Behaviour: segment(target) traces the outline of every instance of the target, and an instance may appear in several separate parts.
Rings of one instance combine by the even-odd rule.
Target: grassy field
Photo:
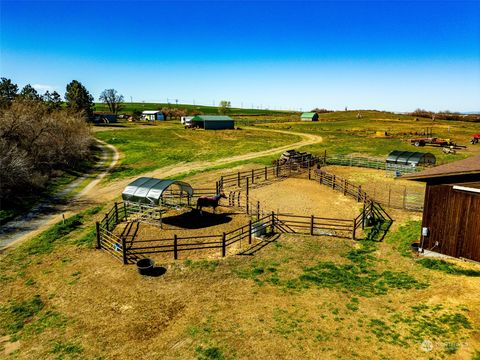
[[[118,129],[100,128],[109,130],[95,132],[96,137],[117,147],[122,153],[120,164],[111,174],[109,178],[114,179],[132,176],[165,166],[183,162],[190,162],[202,160],[210,161],[235,155],[261,151],[301,140],[300,136],[244,129],[238,130],[207,131],[184,129],[179,123],[166,122],[153,126],[139,128],[131,127],[124,129]]]
[[[377,359],[480,359],[480,265],[463,262],[421,259],[411,255],[410,244],[418,240],[420,214],[392,210],[396,222],[383,243],[320,237],[284,235],[252,256],[232,256],[224,258],[166,260],[162,264],[167,273],[158,277],[141,277],[133,266],[124,266],[104,252],[93,249],[96,222],[107,208],[103,204],[83,211],[57,224],[38,236],[0,254],[0,359],[129,359],[137,357],[171,359],[270,359],[274,358]],[[227,131],[195,131],[183,129],[178,123],[167,122],[152,126],[125,124],[94,128],[95,136],[118,147],[122,154],[120,165],[109,179],[125,178],[161,167],[191,161],[213,160],[275,147],[300,140],[299,136],[247,129]],[[322,135],[324,143],[307,148],[315,152],[353,153],[384,157],[390,149],[417,149],[401,140],[432,125],[435,136],[450,137],[460,143],[466,143],[476,124],[457,122],[433,122],[378,112],[362,112],[363,118],[358,120],[355,112],[323,114],[319,123],[273,123],[254,126]],[[193,183],[201,183],[201,178],[218,179],[219,171],[192,176]],[[450,158],[439,156],[443,160],[457,159],[480,150],[479,145]],[[375,131],[385,131],[393,135],[389,138],[375,138]],[[263,163],[270,161],[271,156],[254,160]],[[228,166],[238,166],[243,162],[234,162]]]
[[[197,111],[205,114],[214,115],[218,114],[218,107],[214,106],[197,105],[187,104],[147,103],[131,103],[125,102],[119,113],[128,113],[130,114],[135,111],[154,110],[159,110],[163,108],[175,108],[187,110],[189,112]],[[230,108],[228,115],[252,115],[256,116],[263,115],[278,115],[299,114],[299,112],[272,110],[237,108]],[[95,103],[95,111],[104,112],[109,112],[107,105],[103,103]]]
[[[286,235],[252,257],[229,257],[225,259],[165,261],[166,272],[162,277],[142,278],[133,266],[123,266],[105,253],[92,249],[94,236],[92,221],[100,216],[101,207],[96,207],[70,218],[16,249],[0,256],[0,351],[11,354],[5,358],[25,359],[36,358],[69,359],[128,359],[134,357],[170,359],[269,359],[273,358],[398,359],[414,358],[425,359],[449,358],[478,360],[480,348],[480,300],[477,295],[480,284],[480,267],[471,264],[433,260],[426,262],[412,257],[408,246],[418,238],[419,221],[408,221],[389,235],[385,243],[365,241],[360,243],[330,238]]]
[[[329,153],[347,155],[351,154],[372,156],[384,159],[392,150],[425,151],[433,153],[441,163],[460,159],[471,155],[480,152],[480,146],[470,146],[465,150],[457,150],[457,155],[445,155],[441,148],[428,146],[417,148],[405,140],[415,137],[423,137],[414,133],[423,133],[427,128],[433,128],[433,136],[443,138],[449,138],[461,145],[468,145],[472,134],[480,131],[480,125],[475,123],[451,121],[435,121],[419,118],[417,122],[414,117],[378,111],[350,111],[321,114],[319,122],[293,123],[284,123],[260,124],[255,126],[277,129],[282,129],[297,132],[319,134],[325,139],[322,143],[309,146],[303,150],[320,153],[325,150]],[[378,137],[376,132],[386,132],[390,136]],[[358,112],[362,115],[362,119],[357,119]]]

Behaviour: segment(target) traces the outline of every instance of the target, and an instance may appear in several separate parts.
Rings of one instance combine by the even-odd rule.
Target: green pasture
[[[440,163],[453,161],[467,157],[475,147],[468,145],[472,134],[480,131],[480,125],[470,122],[448,121],[436,121],[391,113],[375,111],[350,111],[321,114],[319,122],[302,122],[256,124],[256,126],[265,128],[286,130],[294,132],[317,134],[323,136],[324,142],[306,147],[303,150],[319,153],[326,151],[331,154],[349,155],[350,154],[377,157],[384,159],[391,151],[396,150],[432,152]],[[443,153],[441,148],[429,146],[421,147],[414,147],[407,140],[416,137],[424,137],[423,133],[428,128],[432,128],[434,137],[449,138],[461,145],[467,145],[467,149],[459,149],[455,155],[447,155]],[[383,132],[389,135],[385,137],[379,137],[376,132]],[[361,118],[357,118],[357,113],[361,113]]]
[[[135,111],[154,110],[159,110],[163,108],[174,108],[187,110],[189,112],[196,111],[212,115],[218,114],[218,106],[194,105],[190,104],[146,103],[129,103],[127,102],[123,104],[119,113],[131,113]],[[289,111],[256,109],[234,108],[230,108],[228,114],[231,115],[284,115],[293,114],[296,112]],[[109,112],[108,106],[103,103],[95,103],[95,111],[102,112]]]
[[[266,150],[301,140],[300,136],[251,129],[210,131],[185,129],[176,123],[166,122],[155,126],[136,128],[118,129],[96,132],[97,137],[117,147],[123,155],[119,164],[110,175],[108,179],[115,179],[133,176],[165,166],[180,163],[186,163],[196,161],[212,161],[237,155]]]

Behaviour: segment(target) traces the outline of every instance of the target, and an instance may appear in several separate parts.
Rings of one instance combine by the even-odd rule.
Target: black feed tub
[[[138,271],[141,275],[149,275],[153,272],[154,266],[154,261],[148,258],[145,258],[138,261],[136,262]]]
[[[420,244],[417,242],[413,243],[412,242],[411,247],[412,251],[417,252],[419,252]]]

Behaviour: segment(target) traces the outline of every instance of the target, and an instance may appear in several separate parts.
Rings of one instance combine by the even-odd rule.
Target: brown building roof
[[[455,176],[466,175],[472,175],[476,174],[480,175],[480,155],[465,159],[427,169],[423,171],[416,173],[405,175],[400,178],[405,179],[421,181],[426,181],[430,179],[442,178]]]

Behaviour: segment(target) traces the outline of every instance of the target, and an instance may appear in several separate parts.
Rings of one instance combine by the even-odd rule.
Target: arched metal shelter
[[[436,159],[434,155],[430,153],[422,152],[400,151],[392,151],[388,156],[386,160],[387,165],[388,164],[407,165],[411,166],[424,165],[433,165],[436,163]]]
[[[181,181],[171,180],[167,180],[145,177],[140,177],[126,186],[122,194],[122,200],[139,204],[158,205],[165,204],[164,197],[168,192],[168,198],[171,199],[174,197],[190,199],[193,195],[193,188],[187,183]],[[175,184],[178,190],[176,191],[170,187]]]

